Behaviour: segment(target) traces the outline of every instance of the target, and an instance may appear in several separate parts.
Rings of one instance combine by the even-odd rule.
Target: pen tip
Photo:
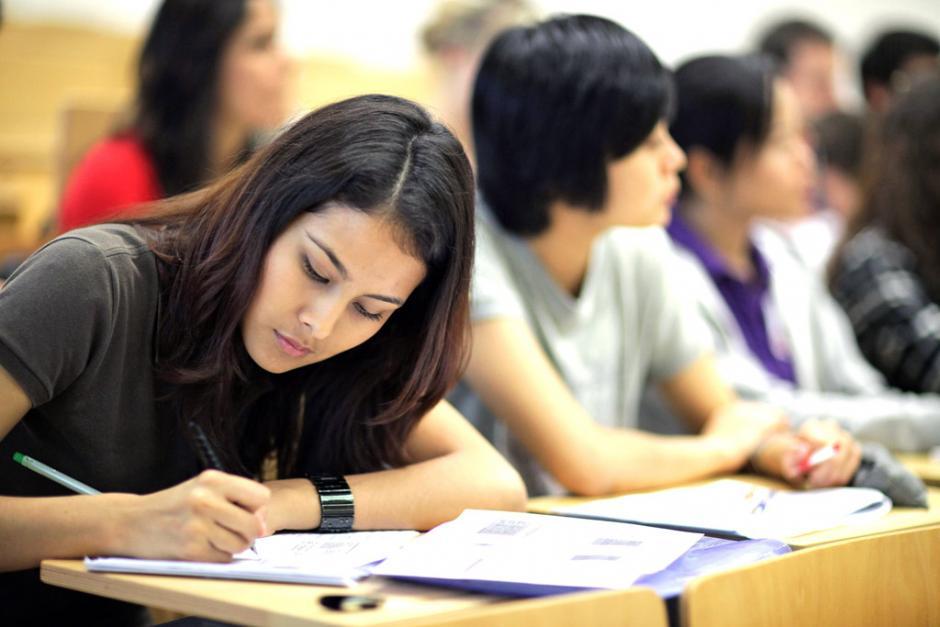
[[[22,464],[24,456],[22,453],[18,452],[14,452],[13,456],[14,462]]]

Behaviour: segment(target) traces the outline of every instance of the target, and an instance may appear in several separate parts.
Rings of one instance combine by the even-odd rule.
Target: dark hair
[[[668,113],[671,96],[670,76],[651,50],[640,39],[614,22],[598,17],[579,15],[553,18],[535,25],[510,29],[497,36],[485,53],[477,76],[472,103],[473,132],[478,164],[478,182],[482,195],[503,227],[518,235],[535,235],[549,227],[548,204],[557,199],[592,210],[600,210],[607,194],[606,164],[633,151]]]
[[[246,0],[164,0],[155,17],[140,54],[138,65],[138,86],[134,117],[131,126],[153,159],[163,194],[167,196],[193,190],[206,183],[210,175],[210,132],[218,97],[219,67],[225,46],[246,17]]]
[[[839,249],[858,232],[870,226],[880,227],[889,237],[901,243],[914,254],[917,268],[932,299],[940,303],[940,178],[937,174],[940,169],[940,77],[934,76],[914,86],[897,100],[882,123],[873,149],[867,152],[865,189],[861,208],[848,225]],[[833,258],[836,263],[840,256],[838,252]]]
[[[832,112],[819,119],[814,125],[817,149],[822,163],[828,166],[833,167],[856,179],[861,176],[862,157],[865,134],[865,123],[860,115],[842,112]]]
[[[804,19],[792,19],[779,22],[768,28],[760,39],[758,45],[758,52],[771,58],[780,69],[784,69],[790,64],[795,48],[800,44],[809,42],[832,45],[833,41],[832,35],[820,25]]]
[[[753,56],[734,57],[713,55],[695,58],[682,64],[675,72],[677,107],[670,129],[673,138],[686,153],[695,148],[704,148],[726,166],[731,166],[743,143],[758,148],[766,139],[772,121],[774,68],[772,63],[767,57]],[[683,175],[683,195],[690,193],[687,178]]]
[[[940,55],[940,42],[934,37],[927,34],[908,30],[894,30],[883,33],[875,39],[862,56],[860,64],[860,70],[863,87],[871,83],[888,85],[895,71],[899,70],[910,57],[920,55]]]
[[[195,419],[218,444],[229,463],[257,474],[265,456],[276,450],[280,475],[295,474],[301,465],[339,472],[372,470],[404,462],[403,442],[418,419],[435,405],[456,381],[463,366],[467,344],[469,284],[473,251],[473,181],[469,163],[457,139],[415,104],[397,97],[370,95],[346,100],[309,113],[239,168],[203,190],[161,202],[153,215],[138,222],[153,234],[162,284],[158,377],[170,387],[169,398],[183,423]],[[316,212],[332,201],[390,220],[404,249],[424,261],[428,274],[402,307],[367,342],[322,362],[274,376],[261,370],[246,353],[239,327],[256,289],[267,251],[277,237],[303,212]]]

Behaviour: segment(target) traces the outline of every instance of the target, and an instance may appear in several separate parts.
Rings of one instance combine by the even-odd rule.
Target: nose
[[[668,151],[669,153],[668,166],[671,172],[678,173],[685,169],[687,162],[686,155],[682,148],[678,145],[670,134],[668,136]]]
[[[301,322],[315,340],[323,340],[331,334],[345,307],[339,295],[329,295],[321,293],[311,300],[301,312],[300,317]]]

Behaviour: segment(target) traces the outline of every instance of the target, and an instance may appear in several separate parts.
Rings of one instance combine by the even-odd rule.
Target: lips
[[[292,357],[302,357],[311,353],[312,351],[302,344],[282,334],[275,330],[274,332],[278,345],[284,353]]]

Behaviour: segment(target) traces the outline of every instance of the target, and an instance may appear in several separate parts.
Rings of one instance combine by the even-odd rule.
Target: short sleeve
[[[697,310],[697,306],[681,268],[677,257],[664,231],[659,228],[642,229],[643,246],[638,247],[638,256],[635,262],[637,283],[642,288],[636,292],[643,298],[643,327],[649,330],[649,337],[653,344],[651,352],[650,378],[656,381],[671,378],[702,357],[713,352],[714,348],[712,338]]]
[[[473,323],[498,318],[508,318],[525,319],[525,309],[520,295],[510,276],[507,260],[499,249],[493,227],[483,218],[478,217],[476,232],[476,249],[471,291],[471,316]]]
[[[0,364],[24,390],[34,407],[41,405],[59,394],[78,378],[110,331],[112,291],[111,273],[102,252],[90,242],[71,236],[65,236],[46,245],[22,264],[0,291]]]

